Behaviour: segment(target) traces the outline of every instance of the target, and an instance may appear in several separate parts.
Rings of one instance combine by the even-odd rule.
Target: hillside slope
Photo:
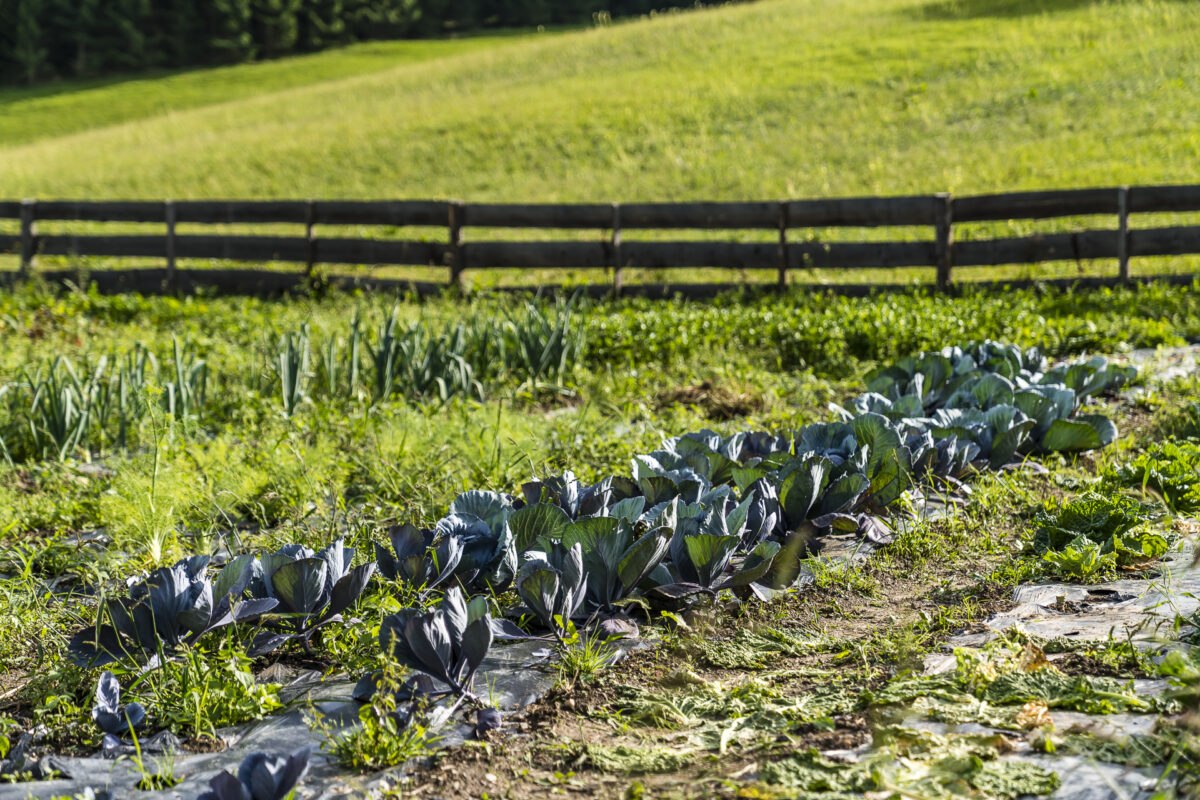
[[[106,88],[62,86],[52,94],[0,93],[0,196],[147,197],[328,197],[437,196],[503,200],[747,198],[947,190],[958,192],[1093,184],[1200,181],[1200,4],[1170,0],[1061,1],[1054,4],[1000,0],[760,0],[754,3],[669,15],[604,28],[460,42],[372,44],[295,60],[161,77]]]

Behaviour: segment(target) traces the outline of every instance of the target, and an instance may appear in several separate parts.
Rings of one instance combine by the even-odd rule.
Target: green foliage
[[[779,658],[799,656],[813,652],[821,643],[821,639],[803,636],[800,632],[781,631],[769,628],[753,629],[742,627],[729,639],[719,639],[707,636],[698,636],[679,641],[676,646],[687,652],[695,651],[706,665],[717,669],[762,670],[777,663]]]
[[[954,650],[956,661],[955,681],[959,687],[977,698],[996,705],[1022,705],[1029,702],[1043,702],[1049,709],[1060,708],[1092,714],[1111,714],[1129,711],[1137,712],[1168,711],[1178,708],[1171,700],[1158,696],[1145,696],[1138,692],[1131,681],[1085,675],[1067,676],[1047,662],[1041,649],[1030,641],[1021,644],[1019,637],[996,639],[981,649],[958,648]]]
[[[100,735],[91,719],[89,700],[81,700],[76,694],[61,693],[45,695],[33,708],[32,716],[35,725],[44,725],[52,744],[59,747],[80,746],[91,746],[99,740]]]
[[[199,647],[186,649],[180,658],[167,661],[161,668],[146,673],[132,684],[126,694],[129,701],[136,699],[145,706],[155,727],[196,738],[217,736],[217,729],[263,718],[281,706],[278,696],[278,684],[257,683],[251,668],[251,661],[240,646],[231,640],[225,640],[217,649],[209,651]]]
[[[1042,555],[1045,572],[1063,579],[1098,582],[1114,577],[1117,565],[1117,554],[1113,552],[1103,553],[1100,546],[1081,537],[1057,550],[1048,551]]]
[[[798,752],[782,760],[766,763],[760,772],[760,781],[770,786],[808,793],[830,792],[837,796],[880,792],[933,799],[963,797],[997,800],[1014,800],[1019,796],[1052,794],[1061,783],[1055,773],[1027,762],[999,759],[1010,747],[1001,735],[939,734],[892,726],[876,731],[876,744],[880,747],[863,760],[849,764],[824,758],[817,750]]]
[[[571,622],[567,621],[567,637],[559,652],[558,670],[560,683],[571,685],[593,681],[603,670],[611,666],[617,654],[617,647],[598,633],[580,635]]]
[[[86,354],[78,368],[69,358],[61,355],[21,369],[15,381],[0,386],[0,401],[6,413],[0,427],[0,453],[11,461],[87,457],[108,447],[124,448],[136,442],[140,420],[150,411],[154,396],[158,395],[158,404],[171,418],[192,419],[203,409],[207,379],[207,368],[190,347],[174,340],[170,372],[160,372],[157,359],[140,345],[122,354],[103,355],[93,362]]]
[[[1024,346],[1036,346],[1051,357],[1089,350],[1118,350],[1126,346],[1152,346],[1162,343],[1181,343],[1175,315],[1195,302],[1172,289],[1148,288],[1146,292],[1128,293],[1122,290],[1050,292],[1012,291],[1001,294],[967,290],[952,300],[919,291],[879,295],[868,300],[800,292],[783,299],[769,296],[748,297],[735,304],[682,302],[663,307],[658,301],[629,301],[607,310],[589,329],[589,362],[595,364],[659,362],[671,363],[688,359],[696,351],[737,349],[760,353],[779,369],[807,368],[824,375],[838,375],[861,368],[847,362],[847,357],[865,362],[892,361],[922,351],[937,351],[949,344],[982,338],[998,339]],[[1165,305],[1154,309],[1159,297]]]
[[[310,717],[310,724],[321,732],[325,738],[324,747],[343,766],[360,772],[373,771],[402,764],[411,759],[429,755],[441,737],[429,730],[423,722],[424,709],[420,702],[415,702],[413,708],[399,708],[396,697],[404,675],[404,668],[392,659],[385,658],[377,690],[370,701],[359,710],[360,725],[342,733],[333,733],[316,711]]]
[[[277,358],[278,366],[277,376],[281,402],[285,416],[292,417],[308,397],[308,385],[312,375],[310,368],[311,352],[307,326],[303,326],[300,331],[284,335],[279,341]]]
[[[1140,567],[1162,556],[1170,549],[1171,539],[1152,529],[1149,524],[1161,515],[1154,507],[1120,495],[1107,495],[1092,491],[1070,500],[1050,503],[1038,512],[1034,520],[1036,527],[1032,536],[1026,543],[1026,549],[1040,558],[1047,572],[1063,578],[1090,581],[1104,580],[1114,576],[1118,568]]]
[[[725,753],[735,749],[750,751],[757,746],[773,742],[803,724],[820,722],[838,714],[853,712],[862,707],[861,695],[850,683],[857,677],[849,672],[810,692],[794,695],[775,687],[775,679],[786,677],[777,673],[742,681],[732,680],[727,683],[707,680],[690,671],[681,671],[664,678],[659,686],[644,688],[618,686],[609,710],[618,719],[645,727],[679,732],[671,739],[683,745],[716,753]]]
[[[635,775],[656,774],[674,772],[686,766],[692,759],[691,754],[677,752],[668,748],[652,746],[639,748],[625,745],[612,746],[595,743],[588,743],[570,747],[565,761],[574,764],[582,762],[602,772],[613,774]]]
[[[501,335],[487,340],[501,343],[499,361],[505,372],[536,382],[546,380],[561,382],[571,375],[576,365],[584,359],[588,327],[576,310],[577,302],[559,299],[554,306],[525,302],[509,313]]]
[[[1186,514],[1200,510],[1200,442],[1166,440],[1152,445],[1131,460],[1106,466],[1103,472],[1104,486],[1135,489],[1160,498],[1172,512]]]
[[[140,776],[135,786],[138,790],[147,791],[160,791],[172,788],[179,783],[181,779],[175,775],[175,753],[169,753],[153,758],[148,758],[143,754],[137,734],[132,732],[135,754],[131,756],[121,756],[132,764],[136,774]]]

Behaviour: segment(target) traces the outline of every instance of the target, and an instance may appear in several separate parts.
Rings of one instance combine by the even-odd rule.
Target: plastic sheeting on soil
[[[207,789],[209,778],[225,769],[235,772],[239,762],[250,752],[288,753],[310,746],[313,752],[309,773],[297,791],[297,798],[340,798],[390,781],[399,773],[397,769],[360,777],[341,769],[321,748],[321,733],[311,731],[305,720],[309,702],[324,715],[331,730],[343,730],[357,722],[359,705],[350,698],[355,680],[342,679],[322,680],[319,673],[307,671],[294,675],[281,692],[281,699],[288,701],[289,709],[264,720],[218,731],[229,747],[219,752],[202,754],[180,754],[174,761],[175,775],[183,780],[174,788],[161,791],[136,791],[137,798],[194,798]],[[558,676],[535,653],[546,646],[542,641],[525,641],[494,645],[476,676],[477,686],[489,686],[502,711],[510,712],[530,704],[553,686]],[[52,797],[82,793],[87,788],[111,790],[116,797],[134,796],[139,775],[128,759],[54,757],[57,767],[69,776],[59,779],[0,786],[0,800]],[[470,735],[471,726],[463,723],[444,728],[444,745],[460,743]],[[147,767],[153,769],[153,755],[146,754]]]
[[[1017,607],[984,621],[985,632],[958,635],[947,642],[945,652],[926,657],[926,675],[954,671],[953,648],[981,646],[1002,631],[1017,624],[1036,637],[1097,641],[1129,639],[1145,650],[1169,648],[1179,633],[1170,631],[1177,615],[1190,615],[1200,609],[1200,592],[1200,571],[1194,570],[1195,548],[1189,544],[1169,555],[1152,576],[1090,585],[1047,583],[1025,585],[1015,588],[1013,599]],[[1135,769],[1067,754],[1047,755],[1033,752],[1026,743],[1005,757],[1026,760],[1059,772],[1062,787],[1052,796],[1058,800],[1143,800],[1154,794],[1155,783],[1162,773],[1162,768]],[[1055,709],[1053,715],[1057,729],[1064,730],[1076,726],[1099,736],[1114,738],[1148,735],[1156,717],[1152,714],[1118,714],[1095,716]],[[1168,686],[1163,680],[1138,680],[1133,684],[1141,696],[1161,694]],[[978,732],[979,725],[952,726],[924,723],[931,731]]]

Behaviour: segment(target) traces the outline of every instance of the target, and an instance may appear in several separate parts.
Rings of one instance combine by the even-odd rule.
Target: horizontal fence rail
[[[622,270],[714,268],[773,271],[780,286],[787,285],[789,271],[812,269],[849,270],[924,267],[935,268],[937,289],[951,288],[955,269],[1070,260],[1117,259],[1119,272],[1109,282],[1130,281],[1130,258],[1200,254],[1200,225],[1131,229],[1130,214],[1200,212],[1200,184],[1042,191],[955,197],[947,192],[931,195],[717,203],[505,204],[440,201],[338,201],[316,200],[252,201],[0,201],[0,219],[20,220],[17,234],[0,235],[0,252],[19,254],[20,276],[31,275],[38,255],[164,258],[166,288],[178,287],[177,259],[301,263],[305,277],[319,264],[420,266],[447,268],[450,284],[459,287],[467,269],[611,269],[615,290],[622,289]],[[1117,227],[984,240],[955,241],[955,226],[968,223],[1114,215]],[[795,229],[909,227],[928,229],[930,238],[913,241],[816,242],[789,236]],[[317,236],[316,226],[362,226],[446,229],[445,241]],[[635,241],[622,237],[622,231],[774,231],[771,241]],[[159,224],[163,233],[110,235],[38,234],[37,221]],[[467,235],[469,228],[596,231],[596,240],[474,241]],[[292,225],[301,227],[300,235],[206,235],[176,232],[180,224]]]

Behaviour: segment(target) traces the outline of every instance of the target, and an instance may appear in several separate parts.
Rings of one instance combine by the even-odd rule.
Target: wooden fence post
[[[20,260],[19,277],[28,277],[32,270],[34,258],[36,227],[35,219],[36,213],[36,199],[24,198],[21,203],[20,236]]]
[[[450,285],[461,292],[463,288],[462,281],[463,263],[462,252],[463,238],[464,204],[458,201],[449,203],[448,212],[450,276]]]
[[[952,281],[953,243],[953,199],[951,193],[938,193],[935,197],[937,201],[937,205],[935,221],[935,245],[937,264],[936,287],[938,291],[945,291],[950,288]]]
[[[787,232],[788,228],[788,206],[786,201],[781,201],[779,205],[779,237],[778,268],[777,282],[779,290],[783,291],[787,288],[788,250]]]
[[[178,288],[176,262],[176,209],[173,200],[165,200],[164,205],[164,215],[166,226],[165,254],[166,258],[166,284],[168,291],[174,292]]]
[[[619,202],[612,204],[612,223],[610,244],[614,267],[613,278],[613,291],[614,297],[619,297],[622,289],[622,282],[621,232],[620,209]]]
[[[306,262],[305,277],[311,277],[315,267],[316,259],[316,250],[314,236],[315,204],[313,199],[309,198],[307,202],[305,230],[306,248]]]
[[[1118,207],[1118,237],[1117,248],[1120,280],[1124,283],[1128,283],[1131,279],[1128,249],[1129,234],[1128,221],[1128,186],[1118,187],[1117,203]]]

